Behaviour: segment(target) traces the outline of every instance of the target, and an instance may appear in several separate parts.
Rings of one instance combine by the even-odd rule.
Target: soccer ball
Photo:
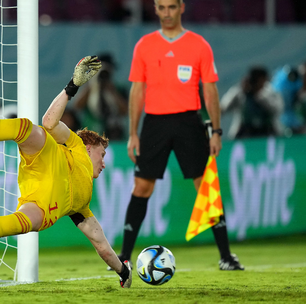
[[[173,276],[175,272],[175,258],[170,250],[162,246],[158,245],[154,245],[144,249],[139,255],[137,259],[137,272],[140,278],[146,283],[153,285],[161,285],[169,281]]]

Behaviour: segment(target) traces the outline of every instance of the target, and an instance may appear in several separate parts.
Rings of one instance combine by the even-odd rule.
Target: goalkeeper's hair
[[[97,146],[101,143],[105,149],[107,148],[109,144],[109,139],[105,136],[104,132],[102,136],[97,133],[97,132],[89,130],[88,130],[86,126],[84,129],[80,130],[79,129],[76,133],[82,140],[85,145],[90,145]]]

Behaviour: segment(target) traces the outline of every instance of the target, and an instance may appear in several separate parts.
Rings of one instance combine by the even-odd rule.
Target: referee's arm
[[[219,129],[220,127],[221,116],[219,100],[219,96],[217,86],[215,82],[206,82],[208,83],[203,83],[203,89],[205,104],[208,113],[211,121],[212,123],[213,129]],[[221,137],[219,134],[215,133],[211,136],[210,143],[210,154],[213,155],[218,156],[220,151],[222,148]]]
[[[139,138],[137,133],[139,121],[143,110],[145,98],[145,82],[133,82],[130,90],[129,101],[129,132],[128,151],[128,155],[133,162],[136,162],[134,151],[135,150],[137,156],[140,153],[139,148]]]

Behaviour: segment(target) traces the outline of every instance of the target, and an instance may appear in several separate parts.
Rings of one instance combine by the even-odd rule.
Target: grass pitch
[[[0,287],[0,303],[71,303],[75,304],[92,303],[114,303],[118,304],[151,303],[195,304],[204,303],[306,303],[306,235],[244,242],[231,245],[233,251],[237,254],[247,270],[243,271],[218,271],[218,253],[215,245],[189,246],[180,247],[168,246],[176,258],[177,271],[172,279],[167,283],[161,286],[150,286],[141,281],[134,269],[132,288],[126,290],[119,287],[118,276],[111,272],[106,271],[106,266],[92,248],[69,248],[48,250],[44,249],[40,251],[39,283]],[[0,278],[6,280],[12,279],[12,273],[1,266],[0,271]],[[135,262],[137,255],[143,248],[136,248],[133,260]],[[14,257],[8,257],[13,261]]]

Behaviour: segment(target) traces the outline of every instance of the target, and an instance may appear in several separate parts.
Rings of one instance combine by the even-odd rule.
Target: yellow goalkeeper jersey
[[[51,226],[60,218],[66,215],[71,215],[75,213],[81,213],[85,218],[93,216],[89,206],[92,194],[93,182],[93,168],[91,160],[81,138],[70,130],[70,136],[65,145],[57,144],[51,135],[45,131],[46,135],[46,141],[44,146],[41,151],[34,156],[30,156],[23,154],[20,150],[21,159],[18,180],[21,195],[17,209],[18,210],[22,204],[29,202],[34,202],[43,210],[45,214],[43,223],[39,230],[43,230]]]

